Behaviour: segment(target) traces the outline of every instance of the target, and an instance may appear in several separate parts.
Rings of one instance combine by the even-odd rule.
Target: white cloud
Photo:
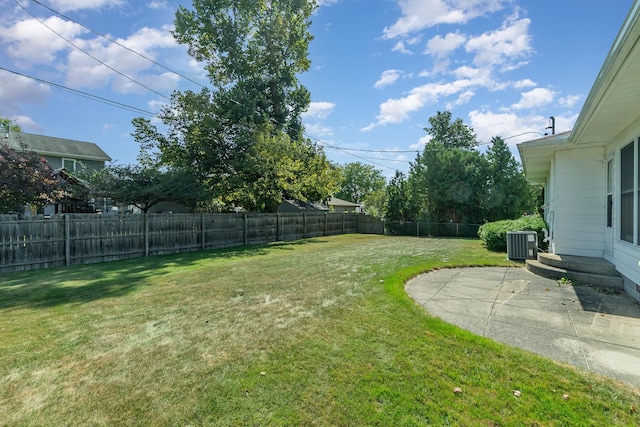
[[[522,116],[515,113],[497,113],[489,111],[482,112],[478,110],[474,110],[469,113],[470,124],[477,136],[480,143],[489,143],[494,136],[500,136],[513,148],[519,142],[539,138],[543,136],[544,127],[547,125],[548,118],[540,115],[534,115]]]
[[[0,116],[11,116],[22,113],[21,104],[41,104],[50,94],[50,87],[43,84],[38,83],[31,79],[6,72],[0,70]]]
[[[336,106],[334,103],[328,102],[311,102],[307,111],[302,114],[303,117],[307,119],[315,118],[316,119],[326,119],[334,110]]]
[[[583,99],[583,97],[578,95],[568,95],[570,96],[563,97],[559,99],[559,104],[566,107],[571,108],[573,108],[577,103]]]
[[[451,111],[454,107],[467,104],[475,96],[475,92],[472,90],[467,90],[460,94],[456,100],[452,102],[447,104],[446,109]]]
[[[494,136],[501,136],[510,147],[513,154],[519,159],[519,153],[516,147],[517,144],[526,141],[541,138],[550,132],[546,127],[549,125],[549,117],[538,115],[519,115],[515,113],[496,113],[489,111],[484,111],[474,110],[469,113],[470,124],[477,136],[480,143],[488,144]],[[576,114],[569,116],[556,116],[556,133],[561,133],[570,130],[574,124],[578,115]]]
[[[55,61],[59,52],[69,49],[74,49],[71,45],[35,19],[27,19],[16,23],[5,31],[0,32],[0,40],[8,45],[7,50],[8,54],[24,66],[39,64],[50,64]],[[78,24],[64,20],[56,16],[53,16],[43,20],[44,24],[65,38],[71,40],[88,31]]]
[[[375,88],[381,88],[393,84],[401,76],[401,72],[398,70],[391,69],[393,70],[384,70],[380,78],[374,85]]]
[[[168,1],[164,0],[152,0],[147,6],[151,9],[168,9],[169,5]]]
[[[453,71],[453,74],[459,79],[470,79],[483,86],[492,86],[492,71],[490,67],[486,67],[478,68],[466,66],[462,66]]]
[[[464,44],[467,39],[467,36],[457,33],[449,33],[444,37],[438,35],[434,37],[427,42],[427,46],[425,52],[434,56],[437,58],[445,58],[452,52]]]
[[[557,93],[549,89],[545,88],[536,88],[530,91],[522,93],[520,101],[517,103],[512,105],[511,107],[518,110],[523,109],[529,109],[543,106],[548,104],[552,102],[554,98]]]
[[[155,73],[150,72],[153,68],[153,64],[141,56],[119,46],[99,38],[87,40],[77,39],[77,44],[92,55],[130,78],[120,75],[78,50],[71,51],[67,59],[67,70],[66,83],[73,87],[103,87],[112,84],[113,89],[121,93],[145,93],[146,89],[131,80],[137,81],[157,91],[165,91],[174,89],[178,85],[179,76],[169,72]],[[125,39],[116,39],[119,43],[153,60],[157,55],[157,50],[173,48],[177,46],[167,27],[160,29],[153,29],[145,27]]]
[[[392,49],[392,51],[394,51],[399,52],[405,54],[412,54],[412,52],[406,48],[404,42],[402,41],[398,41],[394,46]]]
[[[148,106],[151,112],[159,112],[164,108],[170,105],[168,103],[166,100],[152,100],[148,102],[147,103]]]
[[[49,2],[54,9],[64,12],[69,11],[75,11],[85,9],[99,9],[105,7],[115,7],[120,5],[125,2],[122,0],[51,0]]]
[[[384,29],[384,38],[393,39],[440,24],[463,24],[474,18],[503,9],[506,0],[397,0],[402,16],[391,26]]]
[[[23,131],[28,131],[41,133],[44,132],[44,127],[39,123],[35,121],[30,117],[22,115],[11,116],[10,119],[17,123]]]
[[[531,87],[536,87],[537,85],[535,82],[527,78],[516,82],[512,86],[517,89],[521,89]]]
[[[432,136],[428,134],[420,138],[416,144],[410,144],[409,149],[418,151],[419,150],[423,150],[426,145],[432,138]]]
[[[500,29],[494,31],[490,31],[476,37],[471,37],[466,43],[465,48],[468,52],[475,53],[473,63],[478,66],[483,66],[488,65],[495,66],[500,65],[508,69],[516,68],[526,63],[522,59],[527,59],[532,52],[530,41],[529,28],[531,21],[527,18],[523,19],[511,19],[502,24]]]
[[[318,124],[305,124],[305,132],[307,135],[311,135],[316,138],[322,138],[333,137],[334,133],[332,128]]]
[[[412,112],[419,110],[429,103],[435,103],[442,97],[450,96],[463,91],[473,85],[473,81],[464,79],[448,83],[431,83],[417,87],[411,90],[408,95],[402,98],[390,99],[380,105],[380,114],[376,117],[376,121],[361,129],[363,131],[369,131],[381,125],[401,123],[407,119]]]

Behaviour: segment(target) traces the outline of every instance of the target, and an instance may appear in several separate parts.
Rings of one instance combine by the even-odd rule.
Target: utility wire
[[[34,15],[18,2],[18,0],[14,0],[14,4],[15,3],[29,15],[51,31],[52,32],[75,48],[83,53],[119,75],[136,84],[146,89],[151,92],[156,94],[168,100],[171,98],[153,89],[125,74],[117,70],[103,61],[91,54],[74,43],[70,40],[66,38],[48,25],[42,20],[38,18]]]
[[[124,45],[116,40],[89,27],[82,23],[59,12],[37,0],[31,0],[35,3],[61,17],[77,24],[89,31],[130,52],[182,78],[203,88],[207,87],[199,82],[158,62],[135,50]],[[312,136],[304,132],[303,134],[310,139],[328,148],[344,152],[344,153],[384,168],[394,169],[390,167],[373,161],[374,160],[406,163],[411,161],[389,159],[374,159],[353,154],[353,152],[374,153],[417,153],[419,156],[419,150],[386,150],[354,149],[335,146]],[[54,30],[41,20],[36,17],[28,11],[16,0],[14,0],[23,10],[61,38],[74,47],[113,71],[129,80],[166,99],[170,99],[163,94],[156,91],[115,69],[84,50]],[[24,76],[66,90],[70,91],[79,95],[89,97],[116,106],[149,115],[156,116],[153,113],[103,98],[99,97],[29,76],[23,75]],[[226,99],[235,104],[242,107],[250,108],[226,94],[222,94]],[[531,133],[536,133],[543,136],[540,132],[526,132],[502,139],[505,140]],[[270,119],[273,123],[281,126],[285,125],[272,118]],[[477,143],[476,146],[487,145],[491,142]],[[13,72],[21,76],[23,74]],[[0,68],[10,72],[13,71]]]
[[[154,60],[135,50],[128,47],[108,36],[99,32],[72,18],[60,12],[59,12],[37,0],[31,0],[35,3],[45,8],[51,12],[65,19],[75,23],[95,34],[152,63],[205,89],[206,86],[199,82],[192,79],[187,76],[176,71]],[[352,155],[351,151],[359,152],[382,153],[412,153],[416,150],[375,150],[351,149],[334,146],[309,135],[305,131],[304,135],[326,147],[342,151],[347,154]],[[242,107],[249,108],[245,105],[225,94],[222,94],[226,99],[235,104]],[[270,119],[277,125],[284,126],[284,124],[278,122],[274,119]],[[64,40],[73,45],[74,44],[66,39]],[[47,26],[43,22],[39,20],[43,25]],[[56,33],[57,34],[64,39],[65,38]],[[354,156],[363,159],[362,157]],[[384,165],[378,165],[384,167]],[[100,62],[98,59],[94,58]]]
[[[63,18],[79,25],[89,31],[134,54],[158,66],[199,86],[204,88],[205,85],[179,72],[174,70],[135,50],[121,43],[116,40],[89,27],[84,24],[57,11],[37,0],[31,0],[35,3],[47,9],[53,13]]]
[[[1,70],[45,84],[87,98],[113,106],[149,116],[153,117],[157,114],[136,107],[115,101],[95,95],[89,93],[74,89],[58,84],[12,70],[0,66],[0,70]]]

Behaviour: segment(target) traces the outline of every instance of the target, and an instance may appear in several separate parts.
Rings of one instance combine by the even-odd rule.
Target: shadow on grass
[[[206,260],[217,259],[227,259],[263,256],[274,250],[286,250],[293,251],[297,247],[304,245],[322,243],[326,241],[319,239],[309,239],[287,242],[278,242],[269,244],[237,247],[150,257],[100,263],[0,274],[0,309],[28,307],[35,308],[48,308],[68,304],[82,304],[106,298],[112,298],[124,296],[143,286],[153,285],[152,278],[173,272],[177,269],[197,265]]]

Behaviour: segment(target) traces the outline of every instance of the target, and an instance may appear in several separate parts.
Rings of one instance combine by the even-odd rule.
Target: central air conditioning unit
[[[536,231],[519,231],[515,232],[507,232],[507,254],[509,259],[523,260],[524,259],[536,259],[537,257],[538,237]]]

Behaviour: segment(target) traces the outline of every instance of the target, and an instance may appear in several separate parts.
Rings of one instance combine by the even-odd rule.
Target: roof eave
[[[620,68],[624,63],[627,56],[637,41],[640,37],[640,25],[637,25],[640,15],[640,1],[635,0],[611,48],[599,73],[587,97],[574,126],[572,134],[572,141],[579,142],[592,118],[596,113],[599,105],[603,99],[612,81]]]

